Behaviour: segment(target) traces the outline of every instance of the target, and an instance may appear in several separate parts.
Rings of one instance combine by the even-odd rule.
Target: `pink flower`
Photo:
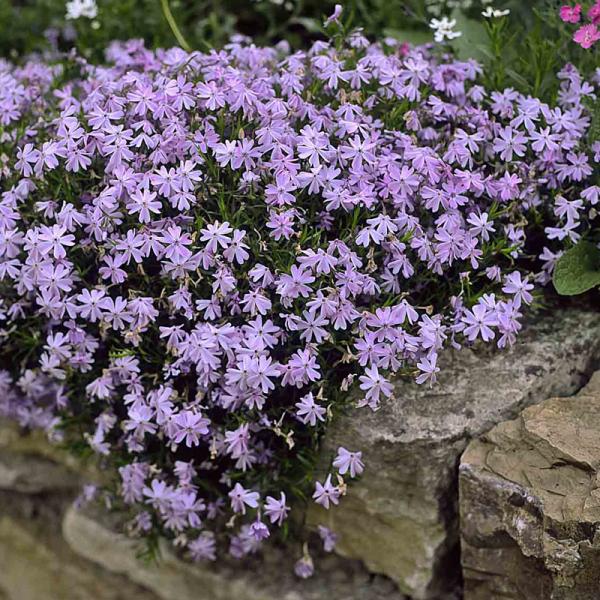
[[[560,8],[560,17],[563,22],[574,23],[579,23],[581,16],[581,5],[576,3],[575,7],[565,5]]]
[[[589,24],[581,27],[574,33],[573,39],[576,43],[580,44],[583,48],[588,49],[597,41],[600,39],[600,32],[597,27],[593,24]]]
[[[598,0],[589,10],[587,14],[593,25],[600,25],[600,0]]]

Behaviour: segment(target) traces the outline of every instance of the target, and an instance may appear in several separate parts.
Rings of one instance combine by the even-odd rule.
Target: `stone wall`
[[[87,475],[74,460],[48,445],[39,435],[23,435],[12,425],[0,423],[0,600],[138,600],[390,600],[421,599],[450,600],[461,596],[464,571],[466,600],[510,598],[531,600],[597,598],[580,590],[598,590],[600,571],[596,556],[600,535],[595,534],[596,517],[600,514],[600,495],[594,486],[600,455],[593,454],[594,436],[600,423],[584,417],[597,403],[600,416],[600,384],[573,399],[544,401],[553,396],[568,396],[580,389],[600,362],[600,315],[573,311],[557,319],[555,315],[530,326],[512,351],[468,350],[447,354],[439,383],[433,390],[398,381],[395,400],[376,413],[363,410],[340,421],[324,446],[325,458],[339,444],[363,450],[367,469],[362,479],[352,487],[338,508],[326,513],[312,509],[308,522],[330,524],[340,536],[339,554],[318,557],[318,575],[303,583],[292,576],[292,559],[283,548],[270,548],[263,557],[203,567],[182,562],[163,546],[160,564],[146,564],[137,557],[139,547],[120,533],[110,515],[73,509],[73,500]],[[564,514],[548,503],[554,488],[537,480],[553,471],[563,486],[562,472],[572,477],[557,497],[574,499],[559,505]],[[548,460],[523,473],[512,470],[514,453],[524,453],[520,463],[542,455]],[[571,446],[553,438],[564,431],[560,424],[571,418]],[[577,439],[585,422],[589,427],[580,454]],[[531,455],[533,422],[540,440]],[[489,457],[503,455],[500,468]],[[522,587],[532,581],[539,587]],[[462,535],[462,564],[459,541]]]
[[[572,312],[558,318],[554,315],[539,320],[524,331],[515,347],[511,351],[497,352],[490,348],[465,349],[445,355],[438,383],[431,389],[397,381],[395,388],[396,401],[385,404],[377,413],[364,411],[339,423],[328,442],[330,451],[338,445],[361,450],[367,467],[361,481],[351,487],[348,495],[334,511],[312,512],[311,522],[323,522],[339,533],[338,551],[346,556],[362,560],[372,571],[385,574],[395,581],[403,592],[417,599],[447,598],[460,579],[458,520],[458,462],[469,440],[480,435],[502,421],[516,417],[525,407],[541,402],[551,396],[566,396],[579,389],[598,365],[600,357],[600,315],[582,312]]]
[[[307,581],[299,581],[293,574],[294,557],[283,548],[270,548],[263,556],[240,563],[219,561],[218,565],[192,565],[177,559],[167,544],[162,544],[159,563],[147,563],[139,558],[140,545],[120,533],[115,523],[115,516],[95,509],[77,510],[73,504],[82,482],[91,474],[36,434],[22,435],[14,425],[0,422],[0,600],[318,600],[407,600],[392,581],[381,575],[370,573],[360,562],[331,555],[318,556],[319,576]]]
[[[460,468],[460,515],[462,543],[462,559],[465,581],[465,600],[511,599],[598,600],[600,592],[600,370],[582,391],[572,398],[553,398],[524,410],[518,418],[499,424],[481,438],[472,442],[462,456]]]

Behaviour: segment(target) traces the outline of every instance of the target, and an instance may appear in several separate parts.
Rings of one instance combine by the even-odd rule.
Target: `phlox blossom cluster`
[[[587,144],[588,117],[582,103],[596,91],[573,67],[565,68],[557,107],[510,90],[487,92],[478,82],[480,65],[439,56],[431,48],[372,44],[355,32],[344,41],[316,42],[308,51],[291,53],[284,45],[261,49],[239,38],[220,51],[186,53],[180,49],[151,52],[136,41],[114,44],[107,50],[108,66],[95,66],[73,56],[60,65],[0,63],[0,357],[0,414],[28,427],[41,427],[75,449],[90,448],[116,477],[101,494],[130,517],[131,531],[142,536],[158,533],[174,540],[185,556],[209,561],[226,552],[237,558],[256,551],[266,539],[293,525],[289,510],[314,501],[326,509],[343,502],[348,483],[369,466],[359,447],[339,447],[325,471],[318,468],[318,444],[329,422],[344,410],[376,410],[382,402],[394,402],[393,377],[414,377],[418,385],[434,385],[442,351],[485,342],[504,349],[514,343],[536,284],[546,284],[565,241],[574,241],[589,228],[600,187],[588,183],[599,160],[600,147]],[[337,535],[323,527],[318,531],[327,550],[332,548]],[[304,555],[296,571],[301,577],[311,573],[312,561]]]

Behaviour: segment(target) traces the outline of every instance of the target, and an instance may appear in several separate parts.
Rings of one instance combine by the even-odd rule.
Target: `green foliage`
[[[164,14],[164,0],[97,0],[98,16],[93,20],[84,17],[71,22],[65,19],[67,0],[0,0],[0,56],[15,56],[45,49],[50,46],[47,31],[52,30],[51,37],[57,39],[61,50],[73,46],[90,59],[101,60],[107,43],[115,39],[143,38],[149,47],[169,47],[177,43],[177,39]],[[287,0],[282,2],[270,0],[168,0],[168,7],[183,37],[191,47],[203,50],[212,47],[223,47],[236,32],[251,36],[260,46],[286,40],[295,48],[306,47],[311,41],[322,36],[323,18],[333,11],[336,0]],[[349,0],[343,3],[346,20],[352,27],[361,27],[369,37],[391,36],[410,43],[419,44],[432,41],[432,34],[427,25],[428,18],[422,0]]]
[[[458,58],[465,60],[465,59],[474,58],[482,63],[489,57],[489,53],[485,51],[489,40],[486,25],[481,18],[477,19],[471,18],[456,8],[452,14],[452,18],[456,20],[456,29],[462,33],[461,36],[452,41],[452,47]]]
[[[556,265],[553,278],[554,285],[559,294],[568,296],[581,294],[600,285],[600,250],[594,243],[582,241],[575,246],[565,252]]]
[[[558,94],[559,82],[556,73],[568,63],[574,64],[583,75],[589,77],[598,66],[597,52],[583,49],[572,41],[573,26],[562,22],[559,17],[559,9],[564,2],[557,0],[538,0],[531,2],[524,2],[517,0],[510,0],[502,5],[511,10],[510,16],[499,19],[490,19],[485,25],[488,35],[489,44],[479,45],[475,48],[486,56],[483,61],[486,86],[498,89],[512,87],[525,94],[529,94],[549,103],[555,103]]]
[[[94,60],[103,60],[105,46],[114,39],[143,38],[149,47],[169,47],[178,43],[202,50],[221,47],[237,32],[250,36],[260,45],[286,40],[295,48],[301,48],[322,35],[322,19],[333,10],[336,0],[205,0],[98,0],[98,17],[93,20],[84,17],[73,21],[65,21],[65,0],[0,0],[0,56],[14,56],[49,47],[51,38],[64,50],[74,45],[85,56]],[[475,58],[484,66],[486,85],[494,89],[512,87],[550,102],[555,100],[558,90],[557,71],[567,62],[573,62],[584,73],[591,73],[598,65],[597,53],[582,49],[572,41],[572,28],[558,18],[559,0],[537,0],[530,2],[515,0],[496,0],[494,8],[510,8],[510,16],[498,19],[484,19],[481,14],[483,6],[479,0],[475,0],[469,10],[450,9],[446,2],[445,15],[457,20],[456,29],[463,34],[448,45],[461,59]],[[372,39],[388,36],[414,44],[422,44],[434,40],[428,24],[431,18],[425,0],[349,0],[343,3],[345,20],[349,27],[359,27]],[[165,12],[172,15],[172,20],[165,18]]]
[[[83,54],[91,59],[102,60],[106,44],[116,39],[143,38],[149,47],[170,47],[178,42],[165,16],[163,0],[97,0],[98,16],[93,20],[83,17],[74,21],[66,21],[66,0],[0,0],[0,56],[15,56],[45,49],[51,45],[49,39],[57,39],[60,49],[66,49],[74,45]],[[168,6],[179,29],[191,47],[205,50],[210,47],[222,47],[236,32],[251,36],[260,44],[270,44],[286,38],[294,47],[306,46],[308,41],[320,34],[323,16],[333,10],[335,1],[296,0],[280,3],[263,0],[250,1],[242,0],[169,0]],[[391,0],[392,12],[401,12],[402,0]]]
[[[589,98],[584,101],[588,109],[591,119],[591,121],[588,139],[590,145],[600,140],[600,99],[597,98],[593,100]]]

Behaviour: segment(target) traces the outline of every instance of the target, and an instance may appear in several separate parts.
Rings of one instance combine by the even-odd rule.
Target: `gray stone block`
[[[325,556],[319,562],[319,575],[308,580],[299,580],[292,574],[293,560],[288,549],[269,548],[263,555],[242,562],[222,559],[215,563],[193,564],[180,560],[166,543],[161,545],[160,560],[155,564],[148,564],[138,559],[139,543],[118,533],[112,526],[106,515],[72,509],[66,513],[63,525],[64,538],[75,552],[85,558],[98,564],[108,571],[124,575],[130,580],[148,588],[162,600],[393,600],[406,600],[389,580],[372,576],[356,562],[345,561],[332,555]]]
[[[371,571],[384,574],[396,581],[403,592],[418,599],[449,598],[460,575],[458,545],[457,474],[459,458],[470,439],[478,436],[500,422],[514,417],[526,407],[552,396],[571,394],[581,387],[600,359],[600,314],[570,311],[539,318],[526,328],[515,347],[507,351],[497,351],[487,346],[447,353],[442,360],[439,382],[431,389],[408,382],[396,382],[394,401],[386,402],[376,414],[361,408],[339,422],[325,441],[325,454],[331,456],[339,444],[351,450],[362,450],[366,469],[361,481],[351,486],[339,506],[327,512],[311,508],[310,522],[328,525],[340,535],[337,551],[344,556],[362,560]]]
[[[3,513],[0,517],[0,599],[5,600],[158,600],[153,593],[119,576],[103,570],[95,564],[82,559],[70,549],[50,522],[35,523],[35,519],[24,520]]]
[[[483,437],[471,443],[461,459],[460,474],[460,507],[463,563],[465,582],[465,600],[487,600],[491,598],[505,598],[509,600],[594,600],[600,596],[600,445],[598,441],[600,429],[600,371],[576,397],[554,398],[525,410],[517,419],[499,424]]]

